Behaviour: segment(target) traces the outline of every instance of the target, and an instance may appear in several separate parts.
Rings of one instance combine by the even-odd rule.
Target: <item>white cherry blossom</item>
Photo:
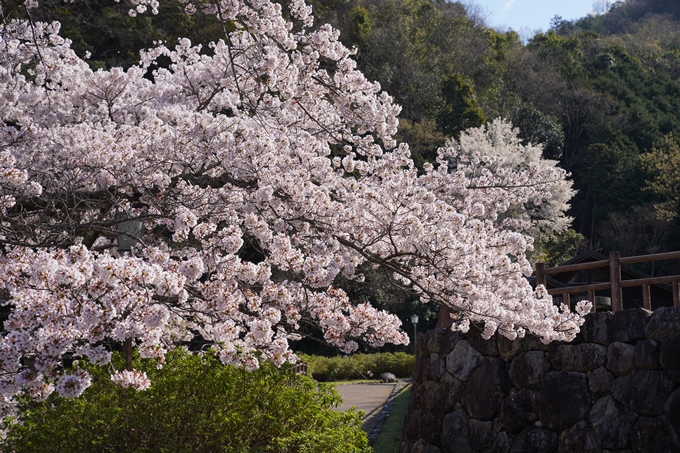
[[[547,341],[572,339],[588,307],[579,305],[577,314],[556,306],[543,288],[533,291],[525,277],[532,271],[524,253],[532,246],[520,220],[497,221],[510,205],[545,201],[566,176],[552,166],[530,165],[520,168],[489,165],[490,158],[475,153],[459,155],[454,146],[440,150],[438,162],[418,176],[407,145],[394,142],[400,109],[377,83],[366,80],[330,25],[312,29],[310,7],[300,0],[288,4],[295,26],[285,19],[280,5],[271,1],[220,0],[205,10],[232,24],[234,31],[216,41],[206,53],[185,38],[173,49],[161,44],[141,52],[139,66],[94,71],[70,49],[70,41],[59,36],[59,25],[4,20],[0,34],[0,291],[10,311],[0,342],[0,394],[5,408],[22,392],[42,398],[54,388],[63,396],[78,397],[91,382],[84,370],[67,371],[64,358],[85,358],[95,364],[110,366],[112,343],[138,349],[140,356],[163,363],[166,351],[201,334],[223,362],[255,369],[263,359],[280,364],[297,360],[288,343],[320,328],[324,340],[350,353],[363,341],[374,346],[408,343],[397,317],[366,304],[355,306],[338,284],[345,280],[364,281],[356,267],[366,263],[383,268],[396,284],[415,290],[424,303],[439,303],[453,310],[456,328],[466,329],[471,321],[486,323],[485,336],[497,331],[510,338],[530,332]],[[117,251],[117,212],[144,221],[144,233],[131,253]],[[145,376],[129,369],[113,372],[112,380],[140,390],[150,385]],[[134,14],[156,13],[158,1],[138,0]],[[153,71],[153,82],[144,76],[159,56],[168,56],[172,65]],[[195,4],[185,2],[187,11],[197,11]]]

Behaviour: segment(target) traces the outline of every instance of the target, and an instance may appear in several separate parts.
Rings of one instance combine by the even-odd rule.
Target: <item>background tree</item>
[[[442,131],[446,134],[453,137],[458,138],[461,132],[467,129],[478,127],[485,123],[486,120],[476,101],[472,86],[463,79],[460,74],[453,74],[446,77],[442,85],[442,91],[444,106],[437,115],[437,121]]]
[[[680,144],[674,135],[671,134],[665,137],[652,151],[641,156],[642,167],[649,175],[646,189],[658,197],[657,208],[657,213],[663,218],[670,219],[677,218],[680,199]]]

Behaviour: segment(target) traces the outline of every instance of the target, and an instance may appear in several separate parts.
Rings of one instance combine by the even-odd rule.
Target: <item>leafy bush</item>
[[[268,366],[254,372],[223,366],[211,355],[201,357],[178,351],[168,355],[168,362],[162,370],[142,365],[152,381],[151,388],[140,393],[111,383],[107,372],[87,367],[94,375],[94,383],[81,398],[66,400],[55,396],[24,411],[21,423],[11,427],[2,447],[3,452],[104,452],[111,451],[140,452],[201,452],[256,453],[260,452],[311,453],[326,452],[349,453],[369,452],[366,435],[360,430],[361,422],[358,412],[336,412],[329,410],[339,404],[340,398],[330,386],[314,383],[310,378],[299,376]]]
[[[315,379],[323,382],[345,380],[365,379],[370,376],[368,371],[376,378],[381,374],[387,372],[393,373],[397,378],[404,378],[413,376],[415,361],[415,357],[409,353],[399,352],[395,353],[356,354],[349,357],[345,356],[329,357],[307,355],[301,354],[301,359],[308,363],[309,374]]]

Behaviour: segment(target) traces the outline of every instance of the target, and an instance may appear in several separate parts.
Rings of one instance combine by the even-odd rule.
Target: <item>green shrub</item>
[[[94,377],[92,387],[80,398],[69,400],[53,397],[22,412],[22,423],[12,426],[1,448],[5,452],[149,452],[196,453],[200,452],[257,453],[261,452],[300,453],[332,452],[336,453],[369,452],[366,435],[360,430],[361,420],[357,412],[335,412],[330,409],[339,404],[340,398],[331,387],[313,382],[310,378],[294,375],[267,365],[254,372],[223,366],[211,355],[200,357],[181,351],[168,354],[168,362],[161,371],[149,366],[144,367],[152,381],[151,389],[141,392],[123,388],[111,382],[108,373],[96,368],[89,368]]]
[[[315,379],[322,382],[348,380],[365,379],[369,377],[369,370],[375,379],[381,374],[387,372],[393,373],[397,378],[407,378],[413,375],[415,363],[415,359],[413,355],[401,352],[393,353],[358,354],[347,356],[326,357],[301,354],[301,359],[308,363],[309,374]]]

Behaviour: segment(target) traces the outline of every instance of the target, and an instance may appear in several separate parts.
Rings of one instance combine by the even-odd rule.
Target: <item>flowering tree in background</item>
[[[55,389],[64,397],[80,396],[91,380],[83,370],[68,371],[64,358],[83,358],[100,365],[110,364],[110,343],[123,343],[162,364],[166,351],[198,334],[212,343],[221,362],[253,368],[269,358],[279,365],[296,360],[287,342],[304,334],[306,324],[320,328],[326,341],[349,353],[357,349],[357,338],[374,346],[408,341],[396,317],[365,304],[354,306],[343,291],[333,286],[342,280],[362,280],[355,268],[366,261],[384,269],[396,283],[419,293],[422,301],[449,306],[457,328],[466,330],[471,320],[485,323],[485,336],[498,331],[511,339],[528,331],[547,341],[572,339],[582,321],[583,303],[576,314],[555,306],[543,287],[534,292],[524,277],[532,272],[524,252],[532,246],[521,221],[497,218],[512,205],[545,200],[565,176],[561,170],[533,162],[521,169],[492,165],[496,158],[473,153],[458,156],[455,147],[439,150],[438,166],[426,165],[426,173],[418,177],[407,145],[394,143],[399,107],[356,69],[351,52],[338,41],[338,32],[326,25],[313,30],[310,7],[298,0],[280,5],[269,0],[186,3],[186,10],[218,15],[225,35],[206,52],[183,39],[174,50],[161,45],[142,51],[139,66],[92,71],[58,34],[60,25],[5,19],[0,30],[0,283],[10,313],[0,343],[0,392],[8,402],[23,391],[39,399]],[[117,250],[116,214],[122,212],[145,222],[144,234],[130,253]],[[142,390],[150,384],[142,373],[129,369],[112,372],[113,380]],[[157,1],[139,0],[131,14],[157,10]],[[172,62],[165,68],[151,70],[162,55]]]
[[[557,167],[558,161],[542,158],[542,148],[533,144],[522,145],[517,129],[513,129],[512,124],[499,118],[479,128],[471,128],[463,132],[458,141],[451,141],[448,146],[457,146],[460,155],[472,156],[476,153],[495,158],[492,165],[496,167],[500,166],[515,171],[521,171],[535,165],[542,167],[549,171],[549,167]],[[551,234],[563,232],[570,226],[573,219],[565,214],[569,207],[569,203],[575,192],[572,188],[572,182],[565,178],[561,178],[549,189],[551,194],[539,203],[527,202],[512,207],[501,217],[510,217],[528,222],[526,232],[535,238],[542,234]]]

